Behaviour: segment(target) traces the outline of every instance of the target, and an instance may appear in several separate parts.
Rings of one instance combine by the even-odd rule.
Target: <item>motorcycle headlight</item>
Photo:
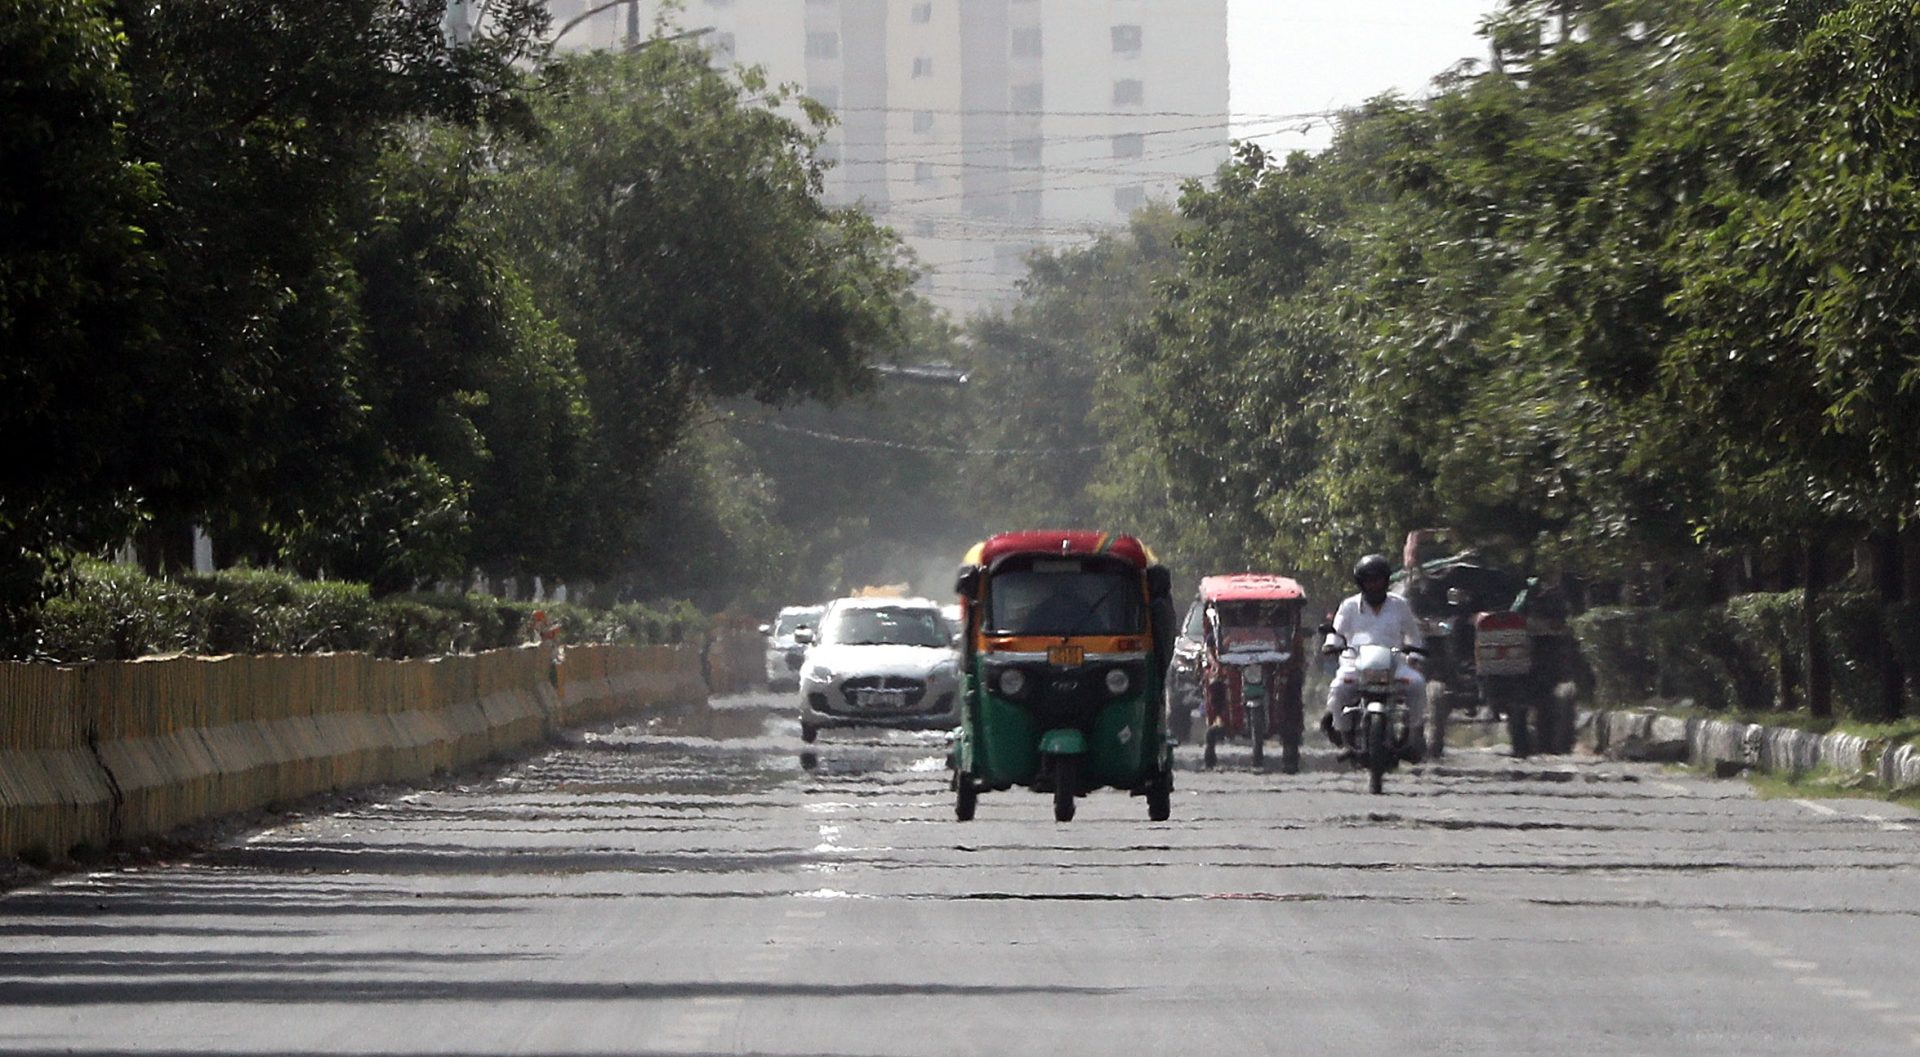
[[[1024,673],[1017,669],[1007,669],[1000,673],[997,680],[998,689],[1001,694],[1008,697],[1017,697],[1024,691],[1027,685],[1027,679]]]
[[[1124,695],[1132,686],[1132,679],[1126,671],[1121,669],[1113,669],[1108,671],[1105,677],[1105,686],[1109,693],[1115,696]]]

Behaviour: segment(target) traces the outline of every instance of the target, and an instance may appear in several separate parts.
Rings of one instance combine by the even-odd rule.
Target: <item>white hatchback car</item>
[[[796,632],[802,628],[814,628],[824,610],[824,606],[790,606],[780,609],[773,623],[760,626],[759,632],[767,638],[765,650],[765,674],[769,690],[796,690],[799,683],[798,671],[805,648],[795,639]]]
[[[959,655],[952,646],[952,630],[936,603],[922,599],[880,598],[843,598],[830,604],[811,638],[801,673],[799,709],[803,741],[813,742],[821,728],[850,726],[882,726],[911,729],[947,729],[958,725],[960,713]]]

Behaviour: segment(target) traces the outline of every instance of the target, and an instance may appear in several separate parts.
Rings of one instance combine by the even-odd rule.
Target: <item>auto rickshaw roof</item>
[[[1238,574],[1209,576],[1202,579],[1199,589],[1201,597],[1209,601],[1257,601],[1304,600],[1306,596],[1303,587],[1293,579],[1271,574]]]
[[[1008,556],[1026,554],[1080,556],[1111,556],[1143,569],[1156,562],[1151,551],[1136,538],[1126,535],[1088,530],[1034,530],[998,534],[972,548],[964,560],[970,565],[988,566]]]

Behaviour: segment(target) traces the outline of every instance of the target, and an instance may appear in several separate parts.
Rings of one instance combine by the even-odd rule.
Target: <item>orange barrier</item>
[[[699,653],[685,647],[530,646],[427,660],[387,661],[360,654],[164,658],[63,667],[0,662],[0,855],[62,856],[75,847],[159,834],[189,822],[332,790],[387,781],[416,780],[538,743],[556,727],[598,722],[645,706],[705,700]]]

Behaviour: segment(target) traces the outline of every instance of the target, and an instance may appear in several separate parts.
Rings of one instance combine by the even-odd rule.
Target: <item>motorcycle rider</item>
[[[1353,647],[1368,644],[1423,647],[1425,638],[1418,620],[1406,598],[1388,593],[1392,562],[1382,554],[1368,554],[1355,565],[1351,576],[1360,590],[1342,602],[1331,622],[1338,639],[1330,638],[1328,642]],[[1354,748],[1351,742],[1351,720],[1346,709],[1357,701],[1359,690],[1356,657],[1344,654],[1330,685],[1326,716],[1321,723],[1335,743],[1343,747],[1342,758],[1350,758]],[[1396,679],[1405,689],[1412,728],[1408,750],[1416,754],[1425,743],[1426,680],[1406,654],[1397,654]]]

